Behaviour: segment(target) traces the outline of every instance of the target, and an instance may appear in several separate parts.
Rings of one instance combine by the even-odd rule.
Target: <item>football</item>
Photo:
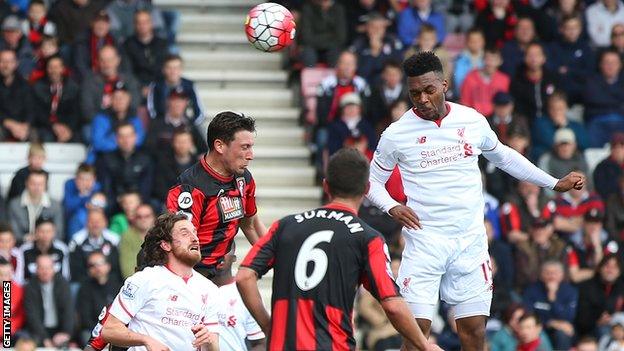
[[[289,10],[283,6],[275,3],[263,3],[256,6],[249,11],[246,17],[245,24],[245,31],[248,41],[257,49],[266,52],[273,52],[278,51],[290,45],[294,38],[296,33],[295,24],[293,16]]]

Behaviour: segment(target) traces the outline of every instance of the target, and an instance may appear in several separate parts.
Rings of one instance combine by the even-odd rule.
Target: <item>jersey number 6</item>
[[[310,290],[317,286],[322,280],[327,272],[328,262],[327,254],[321,249],[316,247],[320,242],[330,242],[335,232],[328,230],[316,232],[309,236],[303,243],[297,255],[294,273],[296,283],[299,288],[304,291]],[[313,262],[314,266],[310,275],[307,274],[308,262]]]

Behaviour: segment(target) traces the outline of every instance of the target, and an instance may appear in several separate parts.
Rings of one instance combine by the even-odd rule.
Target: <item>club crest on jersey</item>
[[[207,304],[208,294],[202,294],[201,296],[202,302],[204,305]]]
[[[465,128],[466,127],[462,127],[462,128],[457,129],[457,134],[460,138],[464,138]]]
[[[242,218],[244,214],[241,197],[220,196],[218,200],[218,204],[222,215],[223,222],[229,222],[229,221]]]
[[[236,179],[236,183],[241,196],[245,195],[244,194],[244,190],[246,182],[244,177],[239,177],[237,178]]]
[[[403,279],[402,286],[401,292],[404,293],[408,291],[411,280],[410,276]]]
[[[134,299],[136,295],[136,291],[140,288],[136,285],[128,282],[123,288],[122,290],[122,294],[129,299]]]

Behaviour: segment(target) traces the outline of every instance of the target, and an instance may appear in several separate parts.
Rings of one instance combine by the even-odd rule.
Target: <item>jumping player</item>
[[[401,292],[423,331],[428,335],[438,296],[455,308],[455,317],[463,351],[484,351],[486,318],[489,314],[492,295],[492,277],[483,218],[484,204],[480,171],[477,164],[480,153],[498,167],[516,178],[561,192],[582,188],[586,179],[574,171],[560,179],[556,179],[539,169],[518,153],[498,141],[496,134],[490,128],[486,119],[474,109],[444,101],[448,85],[444,77],[440,61],[432,52],[421,52],[405,60],[403,67],[406,74],[410,98],[413,107],[383,133],[371,165],[369,200],[404,225],[405,247],[397,281],[401,286]],[[399,167],[408,201],[405,207],[391,198],[384,186],[396,165]],[[413,348],[407,339],[406,348]]]
[[[323,185],[332,202],[323,207],[283,218],[272,225],[267,234],[255,244],[242,263],[237,275],[237,284],[244,302],[265,333],[269,335],[269,350],[355,350],[356,345],[351,324],[354,298],[361,283],[378,299],[393,325],[408,340],[422,350],[441,350],[436,345],[429,344],[405,304],[392,277],[387,249],[383,237],[357,217],[357,211],[368,188],[368,162],[356,149],[343,149],[334,154],[328,164],[327,175]],[[256,280],[272,268],[274,272],[271,318],[263,306]]]
[[[214,284],[197,272],[192,269],[201,259],[199,244],[195,228],[185,215],[167,213],[158,218],[153,228],[149,230],[142,246],[147,267],[127,278],[123,287],[110,306],[109,313],[103,324],[101,335],[105,342],[122,347],[130,347],[129,351],[148,350],[184,350],[197,349],[219,351],[218,322],[219,291]]]
[[[185,213],[196,227],[201,247],[202,260],[196,269],[208,278],[214,276],[216,267],[230,249],[231,244],[240,227],[252,245],[267,231],[257,215],[255,196],[255,182],[247,168],[253,157],[255,121],[251,118],[231,112],[223,112],[216,115],[209,125],[207,131],[208,153],[201,158],[199,162],[181,174],[178,179],[178,184],[169,190],[166,205],[169,211]]]

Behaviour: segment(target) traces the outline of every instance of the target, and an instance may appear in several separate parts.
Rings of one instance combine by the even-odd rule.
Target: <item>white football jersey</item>
[[[193,325],[204,323],[211,332],[219,333],[218,310],[220,303],[218,288],[209,280],[194,270],[190,278],[185,279],[177,275],[164,266],[156,266],[146,268],[127,278],[123,286],[110,307],[110,313],[122,322],[128,325],[129,330],[152,337],[166,345],[172,350],[193,350],[192,343],[195,337],[191,329]],[[130,351],[146,350],[144,346],[130,347]]]
[[[400,170],[408,205],[419,216],[423,232],[454,237],[485,232],[484,225],[484,203],[481,176],[478,164],[478,156],[485,150],[493,150],[496,146],[499,140],[485,118],[475,110],[458,104],[447,102],[448,114],[439,122],[425,120],[417,116],[411,108],[397,121],[390,125],[382,135],[372,162],[371,179],[375,179],[376,174],[390,172],[397,164]]]
[[[247,349],[245,339],[253,340],[257,340],[265,338],[265,336],[261,329],[244,304],[237,289],[235,282],[219,287],[219,291],[222,305],[219,314],[219,322],[221,329],[219,343],[220,351],[239,351]]]

